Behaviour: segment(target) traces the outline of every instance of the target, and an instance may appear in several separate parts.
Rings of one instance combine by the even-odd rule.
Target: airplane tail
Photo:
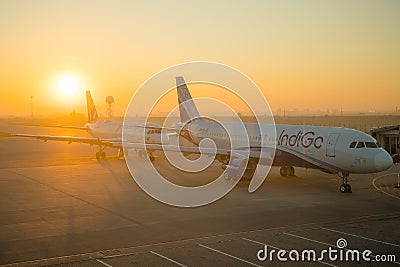
[[[184,123],[191,121],[200,117],[199,113],[193,100],[186,84],[184,78],[180,76],[181,77],[176,77],[176,82],[178,98],[179,107],[180,115],[180,121]]]
[[[99,119],[97,111],[93,100],[91,96],[91,94],[89,90],[87,90],[86,93],[87,108],[88,114],[88,122],[91,123],[95,123]]]

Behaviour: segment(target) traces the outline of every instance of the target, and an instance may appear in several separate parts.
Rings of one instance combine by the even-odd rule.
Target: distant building
[[[399,162],[400,160],[400,125],[394,125],[392,126],[388,126],[380,128],[374,128],[370,130],[371,135],[377,140],[381,147],[382,147],[391,154],[395,161],[395,162]]]

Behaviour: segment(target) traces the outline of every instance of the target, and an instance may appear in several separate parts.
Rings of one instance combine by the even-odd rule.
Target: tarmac
[[[261,188],[254,193],[248,193],[246,182],[241,182],[225,197],[211,204],[196,208],[179,208],[160,203],[143,192],[131,177],[124,160],[115,159],[116,150],[106,150],[108,160],[96,160],[94,156],[97,148],[88,145],[36,140],[12,137],[0,139],[0,264],[7,266],[246,266],[279,266],[284,265],[327,266],[380,266],[382,259],[393,261],[384,265],[400,265],[400,189],[396,188],[400,166],[396,165],[384,172],[372,175],[349,175],[353,193],[345,194],[339,192],[340,179],[336,175],[296,168],[296,177],[280,177],[278,168],[273,168]],[[318,261],[288,259],[288,253],[293,250],[313,249],[318,253],[330,247],[338,250],[339,238],[347,243],[343,250],[371,250],[370,262],[360,261],[331,260],[327,256]],[[222,172],[218,163],[213,164],[207,175],[191,177],[187,174],[178,173],[159,155],[154,164],[182,184],[208,181],[210,176]],[[0,131],[19,133],[88,135],[81,131],[0,124]],[[286,251],[287,261],[278,260],[276,252],[273,259],[260,260],[256,257],[266,248]]]

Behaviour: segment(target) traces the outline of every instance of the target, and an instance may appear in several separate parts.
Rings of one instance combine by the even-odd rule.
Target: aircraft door
[[[335,157],[336,155],[335,149],[336,145],[337,142],[340,134],[338,133],[331,133],[328,138],[327,144],[326,147],[326,156],[329,157]]]

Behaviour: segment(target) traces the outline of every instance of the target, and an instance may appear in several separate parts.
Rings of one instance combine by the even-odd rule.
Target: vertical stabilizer
[[[89,90],[87,90],[86,93],[87,108],[88,114],[88,122],[91,123],[95,123],[99,119],[98,114],[96,108],[94,104],[94,102],[91,96],[91,94]]]
[[[176,77],[176,83],[178,98],[180,117],[181,122],[185,123],[186,122],[194,120],[192,119],[200,118],[200,116],[192,98],[187,86],[183,77],[179,76],[181,77]]]

